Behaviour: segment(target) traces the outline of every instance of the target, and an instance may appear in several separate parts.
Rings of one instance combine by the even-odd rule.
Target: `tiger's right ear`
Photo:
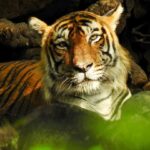
[[[29,23],[29,27],[30,27],[35,30],[40,34],[43,34],[48,26],[45,22],[35,17],[31,17],[28,22]]]
[[[116,30],[116,28],[119,22],[119,20],[123,12],[123,8],[121,3],[119,3],[117,7],[113,9],[106,13],[103,17],[105,17],[105,19],[108,23],[110,27],[114,30]],[[113,10],[113,14],[112,12]]]

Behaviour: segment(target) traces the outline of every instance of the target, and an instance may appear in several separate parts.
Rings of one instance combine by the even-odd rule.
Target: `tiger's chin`
[[[59,95],[65,96],[68,95],[93,95],[99,93],[101,86],[101,82],[97,80],[83,80],[82,82],[70,84],[66,84],[56,83],[54,86],[54,88],[58,96]]]

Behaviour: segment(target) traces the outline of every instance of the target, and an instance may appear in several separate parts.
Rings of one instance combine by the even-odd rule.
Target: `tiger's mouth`
[[[103,73],[99,74],[94,72],[89,74],[87,73],[79,73],[73,76],[75,77],[71,78],[72,82],[74,85],[74,86],[82,84],[87,84],[85,83],[91,84],[89,83],[93,84],[93,82],[97,82],[95,81],[102,82],[108,80],[106,75]]]
[[[100,78],[103,76],[94,76],[96,77],[92,76],[91,78],[87,77],[83,74],[76,74],[73,76],[63,76],[60,80],[60,78],[56,81],[53,87],[53,90],[59,94],[64,95],[68,94],[72,95],[77,94],[77,95],[84,94],[91,94],[95,93],[94,94],[98,92],[101,87],[102,89],[102,85],[103,81]]]
[[[97,78],[93,78],[90,76],[89,76],[85,73],[77,73],[79,74],[75,74],[74,77],[71,78],[71,83],[72,81],[73,86],[75,86],[88,83],[88,84],[91,83],[93,83],[91,82],[97,80]]]
[[[80,80],[80,82],[78,81],[74,82],[76,81],[71,81],[64,83],[58,85],[60,90],[59,92],[64,94],[65,92],[72,95],[73,93],[73,95],[75,94],[79,95],[77,94],[81,95],[79,94],[91,94],[96,93],[99,88],[100,90],[101,84],[102,83],[98,80],[93,80],[86,78],[82,79],[84,80]]]
[[[64,94],[65,92],[70,94],[75,93],[81,94],[92,93],[90,94],[96,93],[97,90],[101,88],[101,87],[104,82],[108,82],[107,76],[104,71],[105,70],[100,70],[102,71],[94,71],[82,72],[74,73],[70,72],[66,72],[63,74],[59,74],[59,78],[57,75],[58,79],[57,77],[54,84],[54,90],[55,88],[58,94],[62,93]]]
[[[67,85],[65,86],[70,85],[68,86],[73,87],[83,84],[87,85],[86,84],[86,82],[89,86],[91,82],[92,85],[94,81],[103,82],[104,78],[107,77],[106,70],[105,72],[105,67],[103,66],[98,66],[97,64],[97,67],[93,66],[89,69],[90,70],[85,71],[74,69],[68,66],[67,67],[65,66],[61,66],[60,65],[58,74],[54,74],[55,79],[62,85]]]
[[[76,82],[73,82],[73,86],[77,86],[83,84],[87,84],[94,83],[92,82],[97,80],[92,80],[88,78],[86,78],[84,79],[83,80],[79,82],[80,81]]]

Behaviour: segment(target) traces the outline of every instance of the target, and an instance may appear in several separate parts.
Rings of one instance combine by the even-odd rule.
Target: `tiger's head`
[[[77,94],[85,95],[83,94],[91,95],[101,91],[107,84],[113,87],[126,86],[126,82],[127,76],[130,66],[128,55],[126,51],[120,45],[117,37],[115,31],[119,19],[123,9],[120,4],[111,16],[99,16],[90,12],[84,11],[80,11],[71,13],[59,19],[53,24],[49,26],[44,22],[34,17],[31,18],[29,22],[30,26],[37,31],[42,34],[42,51],[41,66],[44,76],[44,80],[46,88],[48,92],[50,91],[57,95],[72,95]]]

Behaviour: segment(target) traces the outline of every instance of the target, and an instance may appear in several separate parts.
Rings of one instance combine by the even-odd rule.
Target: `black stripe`
[[[47,47],[46,50],[46,54],[49,65],[51,65],[51,69],[52,68],[52,64],[50,58],[51,56],[52,58],[52,53],[50,49]],[[53,61],[54,63],[54,58]]]
[[[88,19],[96,20],[96,18],[92,16],[91,16],[88,14],[82,14],[76,13],[78,14],[75,13],[73,14],[71,14],[73,15],[68,17],[70,18],[63,19],[61,20],[56,24],[54,29],[58,31],[59,29],[68,24],[72,22],[72,21],[76,23],[77,23],[76,18],[78,16],[84,18],[86,19],[82,19],[78,21],[80,22],[80,21],[85,24],[89,22],[90,23],[92,22],[89,20]],[[59,24],[63,22],[64,22],[66,23],[62,25]],[[67,23],[65,22],[68,21]]]
[[[2,103],[1,101],[0,107],[3,107],[7,102],[10,98],[12,94],[16,91],[16,87],[17,88],[20,83],[21,85],[21,81],[34,69],[32,68],[28,70],[25,72],[25,73],[16,84],[13,88],[9,88],[11,89],[6,91],[8,92],[3,93],[4,97],[3,95],[4,98],[2,98]]]
[[[112,90],[109,95],[104,98],[101,99],[96,101],[95,103],[97,104],[109,98],[112,94],[114,90]]]
[[[8,62],[0,63],[0,72],[2,67],[2,69],[7,69],[5,68],[9,67],[9,65],[14,64],[16,64],[20,62],[21,61],[14,61],[16,62],[12,61],[14,62]]]
[[[107,39],[106,40],[104,35],[107,35],[105,30],[102,26],[101,28],[102,33],[101,36],[103,40],[103,42],[100,46],[101,49],[104,45],[105,41],[107,42],[109,41],[106,41]],[[97,28],[94,29],[97,31],[99,31],[99,29]],[[93,32],[94,32],[94,31],[93,30]],[[103,49],[102,48],[102,50],[103,50]]]
[[[55,60],[54,53],[50,51],[47,51],[47,56],[46,54],[48,61],[48,62],[51,66],[50,71],[51,69],[50,75],[51,73],[51,77],[55,78],[54,75],[55,73],[59,73],[57,72],[58,70],[58,65],[62,63],[59,63],[63,60],[57,61]],[[50,56],[54,64],[54,68],[53,68],[51,63]],[[50,52],[50,53],[49,54],[49,52]]]
[[[14,103],[10,106],[8,111],[12,114],[14,115],[15,114],[16,116],[17,112],[19,115],[21,111],[19,112],[18,110],[20,106],[23,101],[23,93],[27,86],[27,85],[26,81],[22,86],[20,90],[19,88],[19,94],[16,99],[16,101],[14,101]],[[19,100],[22,98],[22,101]]]
[[[58,38],[62,37],[59,35],[62,34],[63,31],[67,29],[67,27],[68,23],[65,23],[67,24],[63,24],[62,27],[61,25],[57,31],[58,34],[59,30],[62,30],[60,34],[58,35],[59,37]]]
[[[55,65],[56,60],[54,55],[56,54],[53,54],[57,51],[52,51],[54,52],[50,51],[50,54],[49,54],[52,58]]]
[[[62,60],[60,60],[60,61],[55,63],[55,69],[58,74],[60,72],[58,71],[59,67],[62,63]]]
[[[114,39],[112,33],[110,32],[111,37],[113,40],[112,45],[114,52],[115,53],[116,53],[116,49]]]
[[[83,29],[79,26],[77,28],[78,33],[79,31],[82,32],[84,34],[85,34]]]
[[[114,67],[114,65],[115,67],[118,60],[118,56],[117,58],[116,56],[114,60],[113,58],[113,62],[110,66]]]
[[[100,31],[99,28],[92,28],[92,33],[96,31]],[[102,34],[103,34],[103,33],[102,32]]]
[[[62,54],[56,51],[55,52],[58,57],[61,57],[62,55]],[[55,47],[56,47],[56,46],[55,45]]]
[[[89,25],[83,25],[90,29],[91,34],[93,29],[90,25]],[[79,26],[78,25],[78,29],[82,31],[83,34],[84,32],[84,30]]]
[[[6,63],[1,66],[0,67],[0,72],[4,70],[9,67],[10,63]],[[0,63],[0,65],[1,65],[1,64]]]
[[[112,40],[111,44],[108,38],[108,36],[106,37],[107,43],[109,47],[107,51],[108,51],[108,54],[105,54],[109,56],[107,57],[111,57],[110,58],[108,66],[115,66],[118,59],[116,58],[118,57],[113,58],[113,56],[109,53],[110,51],[110,45],[112,45],[112,48],[115,56],[116,52],[116,49],[113,36],[111,32],[110,31],[110,35],[112,39]],[[104,28],[102,26],[102,31],[106,33],[106,32]],[[106,34],[106,35],[107,35],[108,34]]]
[[[90,20],[84,19],[80,19],[82,20],[79,20],[79,23],[84,26],[89,26],[90,23],[91,25],[92,21]]]
[[[121,95],[120,93],[116,100],[119,98],[119,100],[116,108],[113,113],[111,118],[113,118],[113,116],[115,116],[119,110],[119,108],[122,103],[129,93],[129,92],[123,90],[121,93]],[[121,98],[118,97],[122,96],[121,97]]]
[[[34,107],[33,104],[35,100],[37,105],[40,103],[41,105],[43,99],[43,95],[41,95],[40,91],[41,93],[41,88],[39,89],[40,88],[36,89],[36,87],[41,80],[40,78],[35,84],[33,87],[33,89],[30,95],[28,95],[30,96],[26,98],[30,100],[28,103],[28,105]],[[27,104],[25,108],[23,103],[23,106],[22,106],[21,106],[19,111],[22,111],[24,114],[27,113],[27,112],[32,110],[32,108],[28,107],[27,108]],[[41,102],[41,104],[39,101],[36,100],[40,100]],[[23,107],[23,110],[22,108]]]
[[[36,101],[36,99],[41,98],[41,97],[38,97],[38,94],[36,94],[36,96],[35,96],[35,93],[36,93],[35,91],[37,91],[38,89],[36,89],[37,85],[41,82],[41,79],[37,80],[37,82],[34,85],[33,87],[32,93],[30,94],[31,96],[30,96],[30,100],[35,100]],[[36,90],[35,90],[36,89]]]
[[[22,70],[23,69],[27,67],[27,64],[20,63],[18,66],[17,63],[15,67],[15,65],[11,68],[10,68],[9,72],[7,72],[6,76],[2,78],[4,79],[1,81],[0,88],[2,88],[5,84],[9,76],[11,76],[11,80],[12,79],[10,83],[9,81],[9,85],[12,85],[10,84],[14,82],[13,81],[17,78],[15,78],[17,73],[18,76],[19,74]],[[20,69],[21,70],[17,69],[20,70],[16,73],[17,68],[21,66],[25,66]],[[3,71],[5,71],[4,69]]]
[[[29,64],[25,64],[25,65],[21,63],[19,66],[20,68],[20,66],[23,68],[18,69],[20,71],[14,72],[14,73],[11,78],[12,79],[9,83],[9,84],[5,90],[6,91],[8,91],[11,87],[13,83],[15,84],[16,77],[17,78],[18,77],[21,72],[22,74],[23,69],[26,69],[24,68],[28,67]],[[0,94],[0,97],[3,97],[3,94],[4,96],[6,92],[2,92],[4,93]],[[36,67],[32,67],[33,71]],[[17,65],[17,67],[18,67],[18,66]],[[17,73],[17,76],[16,75]]]
[[[62,38],[62,33],[65,32],[63,31],[67,29],[67,25],[66,27],[64,26],[65,27],[60,27],[62,28],[60,34],[59,32],[60,28],[57,32],[59,33],[56,38],[55,41],[59,39],[60,38]]]
[[[107,46],[107,50],[105,51],[101,51],[105,54],[110,53],[109,52],[110,48],[110,45],[108,37],[105,38]],[[108,54],[108,55],[109,55],[110,54]]]
[[[79,16],[87,19],[88,18],[89,19],[96,20],[96,18],[88,14],[83,14],[85,13],[81,14],[77,14],[76,16]]]
[[[29,95],[25,96],[22,95],[26,89],[28,84],[28,82],[33,75],[32,73],[26,80],[22,87],[21,88],[20,90],[19,88],[19,93],[20,93],[17,98],[17,99],[13,105],[12,105],[10,109],[9,109],[12,114],[17,113],[15,114],[20,113],[22,113],[22,115],[26,115],[24,114],[28,111],[24,108],[26,108],[25,105],[27,103],[31,103],[33,99],[34,100],[37,100],[35,99],[39,97],[35,97],[31,98],[31,97],[33,94],[34,88],[37,86],[33,86],[32,91]],[[39,81],[34,84],[36,85],[38,84],[40,80],[37,80]],[[26,99],[27,96],[27,101]]]
[[[107,56],[107,58],[102,58],[102,60],[106,63],[108,64],[106,65],[110,65],[111,60],[112,62],[112,58],[111,54],[110,54],[107,52],[103,52],[102,51],[103,55]]]
[[[66,27],[65,26],[68,24],[71,23],[71,21],[70,18],[64,19],[58,23],[56,24],[54,28],[55,31],[59,31],[60,30],[60,28]],[[63,23],[65,23],[63,24]],[[68,22],[67,21],[68,21]],[[67,23],[66,23],[67,22]],[[62,23],[62,24],[61,23]]]
[[[12,73],[14,73],[16,69],[16,67],[17,66],[13,65],[8,72],[6,72],[6,76],[1,77],[4,79],[2,80],[1,81],[0,88],[2,88],[6,82],[8,78],[8,77],[12,75]],[[3,68],[2,72],[5,72],[5,71],[8,67],[10,67],[11,64],[7,64],[7,66],[4,71],[4,69]]]
[[[102,54],[108,56],[109,60],[107,59],[103,59],[106,64],[107,62],[107,65],[111,65],[110,64],[113,59],[112,55],[109,53],[110,49],[110,43],[108,37],[108,35],[105,39],[107,44],[107,50],[105,51],[102,50]]]
[[[55,51],[56,52],[51,52],[51,56],[53,60],[54,64],[55,70],[52,71],[56,71],[54,72],[58,73],[58,68],[60,64],[62,64],[63,59],[62,61],[62,59],[58,60],[56,60],[54,55],[56,54],[57,56],[57,52]]]
[[[27,98],[31,100],[29,102],[26,107],[27,108],[23,107],[25,112],[26,113],[27,113],[32,110],[33,110],[34,105],[33,104],[35,100],[36,102],[36,107],[39,103],[40,105],[45,101],[41,101],[43,100],[43,95],[42,90],[44,89],[40,88],[36,89],[36,87],[39,83],[40,81],[41,83],[41,79],[38,79],[40,80],[36,80],[38,81],[34,84],[33,89],[30,95],[30,98]],[[36,100],[39,100],[40,99],[41,103]],[[20,109],[22,110],[21,107]]]
[[[7,75],[3,77],[3,80],[1,80],[0,84],[1,82],[0,87],[1,89],[5,84],[8,78],[9,77],[13,74],[16,69],[16,66],[15,65],[12,69],[11,67],[10,70],[5,74]],[[5,71],[5,70],[4,69],[4,71]],[[14,68],[14,67],[15,67],[15,68]]]
[[[105,31],[104,27],[101,27],[102,32],[103,34],[107,34],[106,29]]]

